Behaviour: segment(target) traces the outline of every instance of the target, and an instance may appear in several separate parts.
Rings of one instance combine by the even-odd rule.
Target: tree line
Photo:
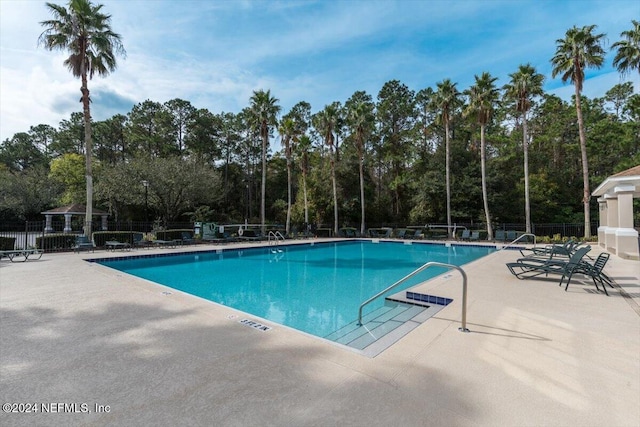
[[[590,99],[581,93],[586,69],[604,64],[603,34],[595,34],[595,25],[569,29],[564,39],[557,40],[552,73],[573,84],[576,90],[571,103],[543,91],[544,77],[530,64],[521,65],[502,85],[488,71],[475,76],[475,83],[462,91],[449,78],[416,92],[397,80],[386,81],[376,96],[358,90],[344,102],[336,101],[313,113],[311,105],[303,100],[284,114],[270,90],[256,90],[243,111],[215,113],[194,107],[188,100],[174,99],[164,103],[147,100],[136,105],[126,114],[118,114],[104,121],[87,120],[87,107],[59,123],[57,128],[41,123],[4,141],[0,147],[0,219],[39,219],[41,211],[59,204],[86,202],[89,192],[96,205],[109,211],[118,220],[180,219],[227,222],[282,222],[287,232],[303,223],[329,223],[335,231],[345,224],[362,229],[370,226],[460,222],[483,224],[491,236],[493,222],[523,223],[529,232],[532,222],[587,222],[596,208],[589,191],[612,173],[640,164],[640,98],[630,82],[616,84],[603,97]],[[612,48],[618,50],[613,62],[621,74],[640,72],[640,29],[634,20],[632,30],[623,32]],[[120,37],[103,24],[99,29],[116,40],[106,58],[111,59]],[[102,13],[87,0],[71,0],[94,8],[75,12]],[[67,16],[57,9],[57,22]],[[45,20],[45,28],[61,29]],[[89,92],[83,79],[83,98]],[[71,54],[78,48],[68,43]]]

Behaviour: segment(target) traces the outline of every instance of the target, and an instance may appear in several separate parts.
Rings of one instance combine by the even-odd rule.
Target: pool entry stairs
[[[366,356],[373,357],[380,353],[442,309],[444,305],[433,304],[429,305],[420,305],[395,301],[387,299],[382,306],[363,316],[361,327],[355,321],[332,333],[325,338],[362,351]]]

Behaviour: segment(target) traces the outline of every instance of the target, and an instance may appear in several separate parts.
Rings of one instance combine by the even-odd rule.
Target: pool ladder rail
[[[270,246],[274,246],[277,248],[273,249],[272,248],[272,253],[281,252],[283,251],[277,247],[280,245],[280,240],[285,241],[285,238],[283,234],[278,231],[269,231],[268,236],[268,245]]]
[[[414,276],[427,269],[434,266],[444,267],[450,269],[457,269],[461,274],[463,279],[462,300],[462,312],[461,327],[457,329],[462,332],[470,332],[466,325],[467,288],[467,276],[463,269],[455,265],[437,262],[428,262],[412,272],[362,303],[359,308],[357,325],[362,326],[362,319],[363,315],[362,312],[364,307],[389,291],[395,288]]]

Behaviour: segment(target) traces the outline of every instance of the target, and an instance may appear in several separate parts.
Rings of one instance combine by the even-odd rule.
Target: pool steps
[[[370,358],[375,356],[393,344],[443,308],[445,306],[436,304],[428,305],[423,305],[394,301],[386,299],[385,305],[363,316],[362,326],[358,326],[356,321],[349,324],[325,337],[325,338],[361,351]]]

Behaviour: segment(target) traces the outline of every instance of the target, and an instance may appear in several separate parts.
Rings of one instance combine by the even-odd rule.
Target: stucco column
[[[608,227],[607,218],[607,203],[605,197],[601,197],[597,199],[599,207],[599,222],[600,224],[598,228],[598,243],[602,248],[606,247],[605,238],[606,231]]]
[[[605,246],[606,250],[612,253],[616,254],[616,238],[615,233],[618,226],[618,200],[616,196],[609,195],[605,195],[605,199],[607,204],[607,227],[605,230]]]
[[[633,195],[635,190],[635,186],[619,186],[614,189],[617,196],[618,203],[617,204],[618,227],[615,231],[617,255],[624,258],[640,259],[638,251],[638,233],[633,227]]]
[[[72,214],[64,214],[65,222],[65,226],[63,230],[64,233],[71,233],[72,231],[71,224]]]
[[[108,223],[107,221],[108,215],[102,215],[101,218],[102,221],[101,222],[102,231],[107,231],[108,229]]]
[[[52,215],[46,214],[45,215],[45,233],[51,233],[53,232],[52,223]]]

